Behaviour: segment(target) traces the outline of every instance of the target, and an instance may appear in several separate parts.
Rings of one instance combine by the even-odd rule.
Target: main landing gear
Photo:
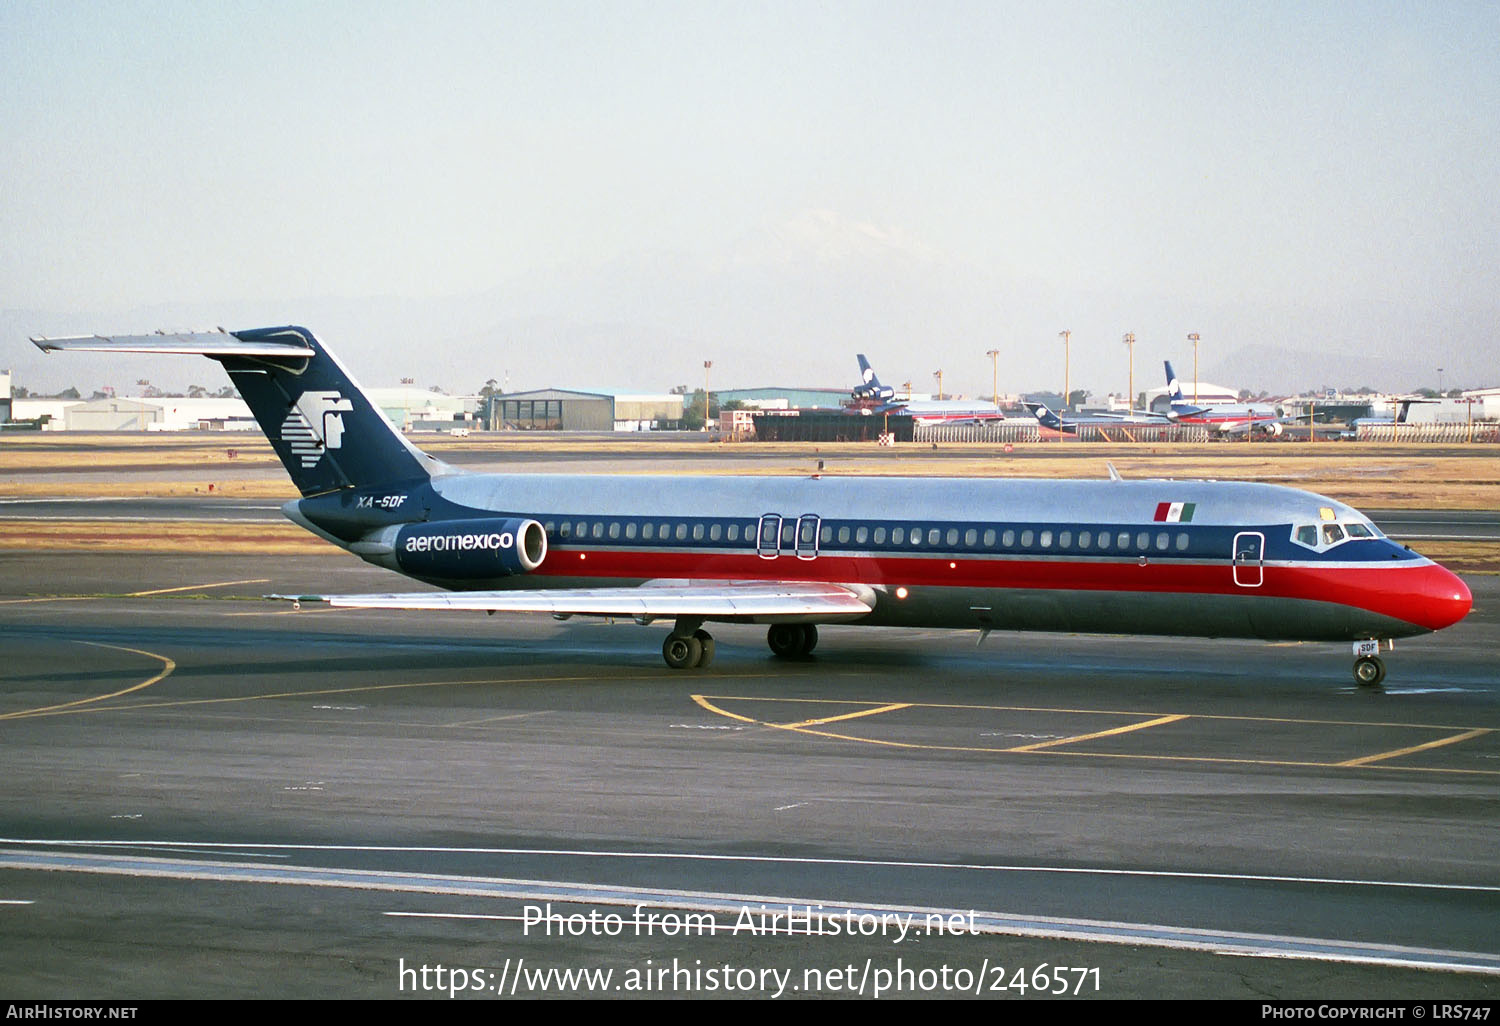
[[[1353,666],[1353,675],[1357,684],[1362,687],[1376,688],[1385,680],[1386,668],[1378,654],[1381,644],[1378,640],[1368,640],[1354,643],[1355,660]]]
[[[678,621],[663,643],[662,650],[664,661],[673,669],[704,668],[711,664],[715,654],[715,643],[711,635],[701,628],[702,620],[685,618]],[[777,657],[788,659],[804,658],[810,654],[818,642],[818,633],[815,624],[780,623],[769,626],[767,637],[769,646]]]
[[[662,649],[664,660],[671,669],[705,668],[712,663],[715,653],[715,643],[711,635],[702,628],[703,619],[699,617],[684,617],[677,620],[673,629],[664,641]]]
[[[808,656],[817,645],[818,635],[816,624],[781,623],[772,625],[768,630],[767,641],[774,655],[786,659],[802,658]]]

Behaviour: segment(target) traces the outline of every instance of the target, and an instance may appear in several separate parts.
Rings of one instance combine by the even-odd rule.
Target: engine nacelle
[[[1273,421],[1268,423],[1256,425],[1257,430],[1267,435],[1280,437],[1284,432],[1283,425],[1279,422]]]
[[[456,580],[480,580],[531,572],[541,565],[547,553],[547,541],[544,527],[534,519],[508,518],[410,524],[400,527],[395,536],[393,555],[400,570],[420,577]]]

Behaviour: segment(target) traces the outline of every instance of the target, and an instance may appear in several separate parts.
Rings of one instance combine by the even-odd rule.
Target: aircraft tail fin
[[[890,399],[894,397],[894,389],[889,386],[882,385],[868,360],[864,354],[856,354],[861,373],[861,383],[853,392],[856,398]]]
[[[1025,402],[1025,407],[1030,410],[1042,426],[1055,430],[1062,430],[1065,425],[1059,416],[1043,403],[1037,402]]]
[[[1173,404],[1181,404],[1186,402],[1180,384],[1170,361],[1164,361],[1167,388],[1170,395],[1170,399]]]
[[[31,339],[44,352],[67,350],[202,355],[221,362],[303,496],[338,490],[423,480],[448,468],[411,445],[374,405],[334,356],[306,328],[288,326],[232,332],[222,331]]]

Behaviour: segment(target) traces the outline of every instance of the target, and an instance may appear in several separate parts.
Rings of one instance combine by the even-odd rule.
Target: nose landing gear
[[[1377,640],[1367,640],[1354,643],[1354,654],[1353,675],[1358,686],[1371,688],[1378,687],[1386,677],[1386,669],[1382,659],[1378,655],[1382,643]],[[1387,641],[1387,645],[1393,649],[1393,642]]]

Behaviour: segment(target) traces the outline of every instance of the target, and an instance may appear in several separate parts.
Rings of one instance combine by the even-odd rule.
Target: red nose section
[[[1401,618],[1433,631],[1445,628],[1463,619],[1472,608],[1472,596],[1470,590],[1462,580],[1444,567],[1434,564],[1415,573],[1402,603]]]

